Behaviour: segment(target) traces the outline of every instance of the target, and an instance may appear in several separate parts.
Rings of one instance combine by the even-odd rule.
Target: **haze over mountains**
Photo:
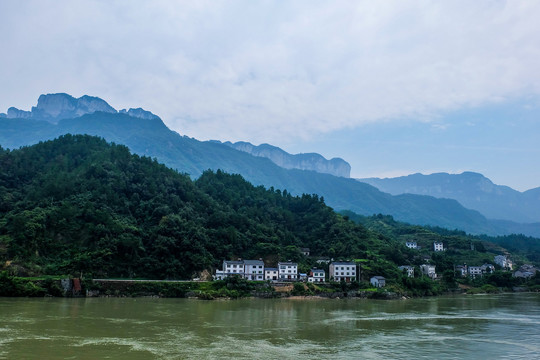
[[[319,154],[315,153],[290,154],[278,147],[267,144],[263,144],[256,146],[248,142],[238,142],[234,143],[228,142],[224,142],[223,144],[258,157],[266,157],[279,166],[288,169],[312,170],[321,173],[325,173],[341,177],[350,178],[351,164],[340,158],[335,158],[328,160]]]
[[[416,174],[393,178],[367,178],[358,180],[377,187],[381,191],[396,195],[408,193],[412,194],[427,195],[439,198],[455,199],[467,208],[473,209],[478,211],[488,218],[493,219],[508,220],[518,222],[540,222],[540,187],[523,192],[515,190],[507,186],[497,185],[481,174],[472,172],[464,172],[460,174],[436,173],[430,175]]]
[[[158,116],[139,108],[117,111],[101,99],[87,96],[78,99],[66,94],[41,95],[36,106],[27,112],[13,108],[0,118],[0,146],[12,149],[54,138],[66,133],[97,135],[109,141],[126,145],[135,153],[155,158],[166,165],[197,178],[207,169],[238,173],[253,184],[285,190],[293,194],[317,194],[325,198],[325,202],[337,210],[350,210],[363,215],[370,215],[379,213],[392,215],[398,220],[421,225],[431,225],[463,230],[475,234],[501,235],[518,232],[534,236],[540,236],[540,223],[522,225],[514,222],[490,221],[478,211],[467,209],[455,200],[415,194],[392,195],[381,191],[371,185],[349,178],[350,166],[341,159],[327,160],[317,154],[292,155],[270,145],[254,146],[248,143],[223,143],[212,141],[203,142],[177,133],[168,129]],[[529,214],[528,220],[535,216]]]

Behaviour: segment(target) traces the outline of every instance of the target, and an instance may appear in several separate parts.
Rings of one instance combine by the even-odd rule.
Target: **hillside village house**
[[[508,270],[512,270],[512,263],[510,259],[503,255],[496,255],[494,259],[495,264],[496,264],[502,267],[503,269]]]
[[[455,272],[459,273],[461,277],[465,277],[467,274],[467,265],[459,265],[455,266]]]
[[[352,262],[332,262],[329,267],[329,273],[330,279],[337,282],[342,281],[348,282],[355,281],[357,277],[356,276],[356,263]]]
[[[311,269],[308,278],[308,282],[316,283],[320,283],[325,282],[325,271],[321,269]]]
[[[434,241],[433,246],[435,252],[444,251],[444,244],[441,242],[435,242]]]
[[[437,275],[435,269],[435,265],[423,264],[420,267],[421,273],[433,279],[437,278]]]
[[[264,279],[264,262],[261,260],[244,260],[244,269],[245,277],[247,280],[258,281],[263,281]]]
[[[310,254],[310,248],[301,248],[300,250],[304,256],[309,256]]]
[[[417,249],[418,247],[417,242],[409,241],[406,242],[406,247],[410,248],[411,249]]]
[[[513,277],[524,278],[530,278],[534,276],[539,270],[534,266],[530,264],[523,264],[517,271],[513,273]]]
[[[298,267],[297,263],[289,262],[279,262],[278,265],[278,272],[279,280],[286,281],[297,280],[298,276]]]
[[[405,271],[406,271],[408,277],[414,277],[414,267],[412,266],[399,266],[399,268],[402,272]]]
[[[385,278],[381,276],[373,276],[370,280],[371,285],[372,285],[375,287],[380,288],[385,286]]]
[[[245,277],[244,266],[244,261],[240,260],[236,261],[229,261],[225,260],[224,262],[223,260],[223,270],[216,270],[216,272],[215,279],[220,280],[222,280],[227,277],[232,275],[236,275],[241,277]]]
[[[278,268],[265,268],[264,271],[265,276],[265,280],[276,281],[278,280]]]
[[[469,276],[473,278],[480,277],[483,275],[483,272],[481,267],[479,266],[468,266],[468,272]]]

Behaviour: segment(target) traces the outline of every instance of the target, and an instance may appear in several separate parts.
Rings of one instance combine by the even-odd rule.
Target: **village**
[[[222,270],[216,270],[214,280],[222,280],[231,276],[236,276],[249,281],[267,281],[276,283],[297,282],[317,283],[334,282],[342,282],[349,283],[355,281],[359,281],[362,269],[360,263],[353,261],[336,261],[318,258],[317,263],[321,264],[328,263],[328,274],[324,269],[312,268],[306,273],[299,272],[298,263],[289,261],[277,263],[276,267],[267,267],[262,259],[256,260],[239,260],[224,260]],[[495,272],[496,268],[493,264],[485,263],[481,265],[454,264],[454,271],[456,275],[463,278],[467,277],[474,279]],[[420,275],[425,276],[433,280],[440,280],[440,275],[436,273],[436,265],[426,263],[419,266]],[[522,266],[516,271],[512,273],[512,277],[525,278],[531,278],[539,269],[527,264]],[[513,271],[513,262],[505,255],[496,255],[493,260],[503,271]],[[386,286],[386,280],[384,276],[376,275],[369,278],[370,285],[375,288],[382,288]],[[406,276],[411,278],[415,277],[415,265],[402,265],[398,267]],[[442,252],[446,250],[442,242],[433,242],[433,252]],[[416,242],[406,241],[406,247],[412,249],[420,249]],[[300,249],[304,255],[308,256],[311,251],[307,248]]]

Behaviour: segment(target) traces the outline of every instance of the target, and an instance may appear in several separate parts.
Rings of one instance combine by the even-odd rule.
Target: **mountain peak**
[[[45,120],[52,123],[56,123],[60,120],[70,118],[75,118],[87,114],[98,112],[113,113],[119,112],[111,106],[104,100],[98,97],[86,95],[77,98],[65,93],[55,93],[53,94],[43,94],[39,96],[37,106],[32,107],[31,111],[20,110],[14,107],[9,108],[5,117],[10,118],[31,118],[41,120]],[[141,108],[131,108],[128,110],[121,110],[120,113],[124,113],[130,116],[151,120],[159,117]]]
[[[268,144],[263,144],[256,146],[248,142],[238,142],[234,143],[226,142],[224,144],[237,150],[245,152],[258,157],[264,157],[269,159],[277,165],[287,169],[295,169],[317,171],[315,172],[330,174],[335,176],[349,178],[351,167],[349,163],[340,158],[335,158],[328,160],[319,154],[315,153],[290,154],[278,147]]]

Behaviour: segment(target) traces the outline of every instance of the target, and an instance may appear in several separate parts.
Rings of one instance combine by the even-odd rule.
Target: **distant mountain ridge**
[[[266,158],[254,156],[221,143],[210,141],[203,142],[179,134],[169,129],[157,116],[149,118],[131,116],[129,111],[117,113],[99,111],[72,118],[61,119],[54,123],[32,118],[0,118],[0,145],[5,148],[16,148],[55,138],[67,133],[96,135],[104,138],[108,141],[126,145],[136,154],[152,157],[172,168],[196,178],[208,169],[240,174],[252,184],[284,190],[296,195],[307,194],[317,194],[324,197],[326,203],[337,210],[350,210],[362,215],[383,214],[392,215],[398,220],[414,224],[439,226],[451,229],[459,229],[474,234],[504,235],[511,233],[508,229],[511,224],[513,232],[521,232],[533,236],[540,236],[540,224],[529,224],[523,228],[520,224],[494,223],[489,221],[477,211],[466,209],[455,200],[439,199],[429,196],[406,194],[395,196],[382,192],[370,185],[351,179],[304,170],[282,168]]]
[[[506,220],[524,223],[540,221],[540,187],[523,192],[519,192],[507,186],[497,185],[481,174],[472,172],[464,172],[460,174],[437,173],[425,175],[419,173],[395,178],[367,178],[358,180],[374,186],[380,190],[394,195],[407,194],[427,195],[439,198],[447,198],[456,200],[465,207],[478,211],[488,218],[493,219]]]
[[[83,115],[90,114],[97,112],[112,113],[118,113],[118,111],[111,106],[104,100],[100,98],[86,95],[79,98],[75,98],[68,94],[60,93],[54,94],[44,94],[39,96],[37,105],[29,111],[21,110],[11,106],[3,117],[13,119],[33,119],[44,120],[56,124],[59,120],[78,117]],[[158,117],[150,112],[140,108],[134,109],[122,109],[119,113],[126,113],[131,116],[136,117],[150,119]]]
[[[335,176],[349,178],[351,169],[350,164],[341,158],[335,158],[328,160],[321,155],[316,153],[291,154],[278,147],[267,144],[263,144],[256,146],[248,142],[238,142],[234,143],[228,142],[224,142],[223,144],[233,148],[250,154],[254,156],[267,158],[279,166],[288,169],[312,170],[321,173],[331,174]]]

